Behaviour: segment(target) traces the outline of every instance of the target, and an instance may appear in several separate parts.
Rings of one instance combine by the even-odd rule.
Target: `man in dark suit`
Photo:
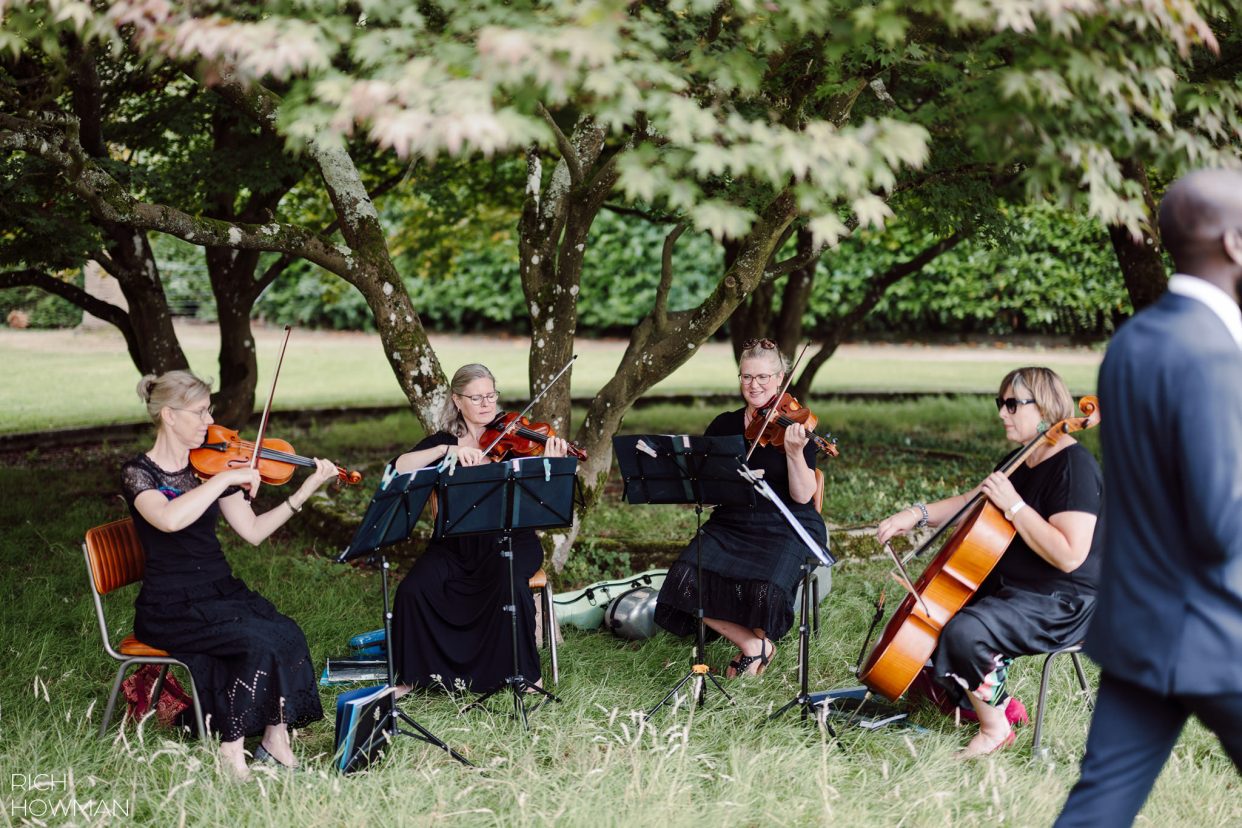
[[[1242,315],[1238,303],[1242,274],[1242,173],[1205,169],[1174,182],[1160,205],[1161,237],[1178,270],[1165,295],[1120,328],[1110,344],[1099,374],[1104,464],[1103,563],[1097,606],[1086,642],[1087,651],[1103,668],[1098,697],[1079,779],[1055,825],[1099,828],[1132,824],[1187,720],[1192,713],[1214,732],[1237,767],[1242,771]]]

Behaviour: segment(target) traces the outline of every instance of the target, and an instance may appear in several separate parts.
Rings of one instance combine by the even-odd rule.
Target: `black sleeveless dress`
[[[298,625],[232,575],[215,532],[220,506],[214,502],[197,521],[177,532],[164,533],[147,522],[133,505],[139,493],[155,488],[170,500],[201,484],[189,466],[176,472],[164,471],[142,453],[122,466],[122,488],[147,558],[144,579],[135,604],[135,635],[143,642],[165,650],[188,666],[197,687],[207,728],[226,742],[261,734],[266,726],[283,723],[297,729],[323,717],[314,668],[305,637]]]

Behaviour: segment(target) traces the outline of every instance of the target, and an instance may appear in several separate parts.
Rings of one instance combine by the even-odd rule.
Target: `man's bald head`
[[[1169,252],[1178,271],[1214,281],[1226,272],[1232,272],[1235,283],[1242,264],[1238,259],[1242,249],[1242,171],[1209,168],[1191,173],[1176,181],[1167,191],[1160,204],[1159,223],[1162,243]]]

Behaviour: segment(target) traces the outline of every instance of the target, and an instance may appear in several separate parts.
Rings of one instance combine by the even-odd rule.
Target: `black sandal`
[[[727,666],[735,670],[735,678],[746,674],[750,665],[758,661],[760,665],[754,675],[759,676],[763,674],[771,660],[774,650],[769,654],[767,648],[767,638],[762,638],[761,643],[761,655],[742,655],[732,660]]]

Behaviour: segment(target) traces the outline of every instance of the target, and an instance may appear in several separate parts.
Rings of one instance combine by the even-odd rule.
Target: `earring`
[[[1042,434],[1048,431],[1050,424],[1045,421],[1041,419],[1037,425],[1037,433]]]

